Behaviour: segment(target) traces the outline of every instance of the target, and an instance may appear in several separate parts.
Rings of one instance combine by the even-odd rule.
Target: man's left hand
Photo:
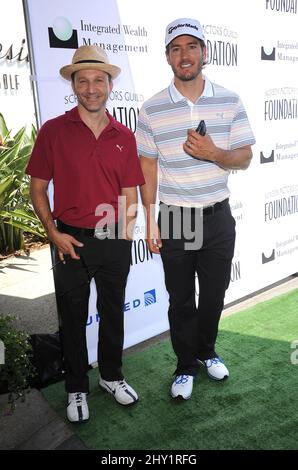
[[[189,129],[187,139],[183,146],[184,151],[193,157],[198,159],[207,160],[215,162],[216,160],[216,155],[218,150],[213,141],[211,137],[207,134],[203,137],[192,129]]]

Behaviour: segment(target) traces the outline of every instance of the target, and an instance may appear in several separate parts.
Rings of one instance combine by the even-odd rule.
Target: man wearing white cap
[[[169,294],[169,320],[172,345],[177,358],[175,377],[171,387],[171,395],[175,398],[190,399],[193,388],[193,380],[202,364],[211,378],[218,381],[229,377],[229,371],[215,349],[218,327],[226,290],[229,285],[235,238],[235,222],[230,210],[229,201],[228,177],[231,169],[247,169],[252,156],[251,145],[255,142],[244,107],[238,95],[212,82],[201,73],[206,61],[206,44],[202,27],[196,19],[180,18],[167,25],[165,40],[167,61],[175,76],[169,87],[156,94],[145,103],[140,111],[137,133],[138,151],[146,184],[141,187],[142,201],[146,209],[148,246],[153,253],[160,253],[164,265],[166,287]],[[157,180],[160,205],[159,220],[156,224],[154,207],[157,193]],[[196,306],[195,279],[198,275],[199,299]]]
[[[121,69],[109,63],[106,53],[97,46],[80,46],[74,54],[72,63],[61,68],[60,73],[67,80],[71,80],[73,90],[77,97],[78,105],[70,111],[46,122],[40,129],[27,170],[31,177],[31,197],[36,212],[44,226],[49,238],[56,248],[55,281],[58,311],[61,322],[61,340],[66,369],[65,387],[68,394],[67,417],[72,422],[83,422],[89,419],[87,396],[89,390],[88,373],[88,354],[86,342],[86,325],[88,317],[88,304],[91,278],[95,279],[97,290],[97,304],[100,315],[98,351],[98,363],[100,374],[99,385],[111,394],[122,406],[137,403],[138,395],[125,381],[122,372],[123,326],[123,311],[125,288],[130,266],[132,233],[135,214],[128,216],[127,211],[137,203],[137,186],[144,181],[138,158],[135,139],[132,132],[114,119],[107,111],[105,107],[112,85],[112,80],[119,75]],[[47,190],[50,179],[54,185],[54,205],[52,214],[48,201]],[[120,224],[120,216],[124,216],[125,223]]]

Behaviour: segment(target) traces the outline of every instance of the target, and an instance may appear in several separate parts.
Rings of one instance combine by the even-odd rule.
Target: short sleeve
[[[243,104],[240,98],[239,98],[236,106],[235,113],[231,126],[230,139],[230,149],[232,150],[244,146],[248,145],[252,145],[256,142],[249,122],[248,117]]]
[[[53,161],[51,137],[51,130],[48,123],[45,123],[41,128],[37,136],[32,152],[29,162],[26,169],[26,173],[34,177],[50,181],[53,176]]]
[[[127,154],[126,163],[122,177],[121,184],[121,188],[129,187],[133,187],[144,184],[145,182],[140,163],[137,152],[136,142],[134,134],[131,133],[130,137],[128,153]]]
[[[136,134],[137,146],[138,154],[147,157],[154,158],[158,158],[158,152],[154,138],[152,127],[151,127],[148,115],[143,104],[139,114]]]

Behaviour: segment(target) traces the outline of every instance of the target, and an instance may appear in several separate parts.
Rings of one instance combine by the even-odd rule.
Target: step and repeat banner
[[[191,17],[199,19],[206,33],[208,61],[205,72],[211,80],[239,93],[246,108],[257,142],[253,148],[254,158],[248,171],[232,171],[229,179],[232,211],[237,223],[237,240],[230,285],[226,298],[226,304],[239,299],[297,272],[298,258],[298,184],[297,176],[298,148],[298,23],[297,0],[214,0],[204,1],[152,0],[90,0],[86,3],[78,0],[52,0],[48,2],[25,0],[24,6],[32,56],[32,76],[36,89],[40,123],[69,110],[76,105],[76,98],[69,83],[59,76],[59,68],[70,63],[75,49],[80,45],[97,44],[105,49],[112,63],[121,67],[122,73],[115,81],[107,106],[111,114],[135,132],[139,110],[143,102],[153,94],[168,86],[172,78],[172,72],[166,61],[164,46],[165,26],[177,17]],[[168,329],[167,311],[168,301],[160,258],[148,252],[144,239],[144,222],[142,211],[139,211],[132,251],[132,266],[128,282],[125,305],[125,348]],[[96,360],[97,329],[99,317],[96,311],[96,291],[92,284],[87,331],[90,361]]]
[[[34,104],[30,78],[30,70],[23,9],[22,0],[1,0],[0,27],[0,112],[3,116],[12,136],[25,125],[29,134],[31,131],[31,124],[36,124],[34,112]]]

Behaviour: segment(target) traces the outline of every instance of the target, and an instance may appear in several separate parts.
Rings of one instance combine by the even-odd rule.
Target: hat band
[[[74,64],[87,63],[104,63],[106,62],[95,60],[82,60],[80,61],[74,62]]]

